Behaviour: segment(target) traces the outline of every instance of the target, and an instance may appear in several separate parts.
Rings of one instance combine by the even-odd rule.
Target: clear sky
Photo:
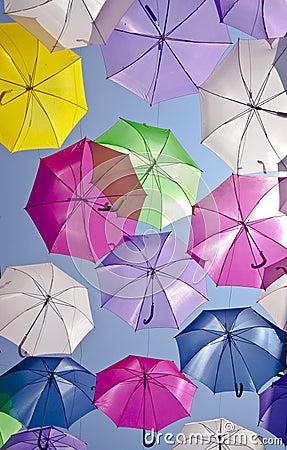
[[[95,328],[76,349],[72,356],[91,371],[95,373],[130,354],[170,359],[179,365],[179,360],[176,343],[174,337],[178,332],[174,329],[154,329],[135,332],[129,325],[108,311],[100,308],[100,295],[97,289],[92,264],[60,255],[49,254],[41,237],[32,221],[24,209],[28,199],[38,167],[40,158],[53,153],[57,149],[26,151],[10,154],[6,148],[0,145],[0,187],[1,191],[0,228],[0,262],[2,273],[7,266],[38,263],[51,261],[79,281],[87,285],[95,324]],[[200,143],[200,112],[198,95],[188,96],[164,102],[152,107],[136,96],[110,80],[106,80],[104,65],[99,47],[93,46],[76,51],[83,57],[83,70],[85,87],[89,111],[65,142],[63,148],[85,137],[94,139],[110,127],[121,117],[135,121],[170,129],[203,171],[200,191],[201,195],[213,189],[229,176],[231,171],[218,157]],[[194,399],[190,419],[183,419],[166,428],[163,432],[179,433],[186,422],[223,417],[266,436],[272,436],[263,429],[257,427],[258,419],[258,394],[249,392],[244,393],[241,399],[237,399],[234,393],[214,394],[206,387],[195,382],[199,386]],[[70,427],[70,432],[88,443],[88,448],[92,450],[114,450],[118,449],[133,450],[141,449],[141,431],[133,429],[117,429],[113,422],[100,411],[95,410]],[[259,312],[263,311],[256,303],[259,293],[256,289],[215,287],[208,279],[209,308],[254,305]],[[0,337],[0,368],[1,374],[19,361],[17,346]],[[161,450],[172,448],[162,440],[157,447]],[[184,326],[200,312],[200,308],[182,325]],[[1,22],[9,20],[3,15],[3,6],[1,1]],[[239,36],[234,30],[230,30],[233,41]],[[186,228],[182,227],[182,233],[186,233]]]

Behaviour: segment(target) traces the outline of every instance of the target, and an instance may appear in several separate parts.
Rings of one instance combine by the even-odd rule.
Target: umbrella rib
[[[81,60],[81,57],[77,55],[76,55],[77,57],[63,67],[61,67],[58,71],[53,73],[46,78],[43,79],[37,83],[33,85],[33,89],[37,89],[41,85],[43,84],[62,73],[66,70],[68,69],[76,63],[76,62]],[[40,92],[42,92],[41,90]],[[44,90],[43,92],[45,92]]]
[[[243,141],[247,134],[248,129],[255,114],[255,110],[250,110],[248,113],[246,122],[242,133],[240,138],[237,156],[237,175],[240,169],[240,161],[242,157],[243,159],[244,147]]]
[[[162,271],[159,273],[168,278],[174,280],[183,284],[190,288],[194,291],[198,293],[200,295],[207,301],[209,301],[208,297],[207,297],[201,292],[193,286],[189,284],[189,283],[185,281],[180,278],[176,278],[171,275],[166,273]]]
[[[125,412],[132,397],[136,391],[140,388],[142,383],[142,379],[139,379],[134,387],[132,391],[127,398],[126,401],[125,405],[122,411],[118,421],[120,423]],[[124,381],[123,381],[119,383],[124,383]],[[118,385],[114,385],[113,388],[116,386]]]
[[[247,372],[249,376],[253,386],[256,392],[258,391],[255,384],[250,371],[247,365],[239,348],[237,344],[232,337],[231,337],[233,344],[233,346],[238,353]]]
[[[18,136],[14,144],[13,148],[15,148],[15,147],[19,141],[24,128],[25,123],[28,116],[28,111],[30,107],[32,95],[32,90],[28,91],[27,101],[25,107],[25,112],[23,118],[18,134]],[[28,127],[26,134],[27,135],[29,131],[29,129]],[[26,92],[27,94],[27,91]]]
[[[171,314],[174,320],[176,326],[179,330],[180,325],[176,317],[172,307],[171,306],[169,299],[161,282],[161,281],[156,272],[155,271],[155,275],[157,279],[158,283],[162,290],[163,294],[165,298]]]
[[[24,270],[14,266],[12,269],[17,272],[19,272],[23,274],[29,278],[31,279],[34,284],[38,289],[41,295],[46,296],[47,293],[44,287],[40,285],[36,278],[35,278],[30,274]]]
[[[158,271],[159,267],[157,264],[159,260],[161,254],[166,243],[168,239],[171,235],[171,233],[168,233],[161,244],[161,246],[159,250],[155,260],[154,267],[156,267]],[[165,263],[164,268],[166,265]]]
[[[0,46],[8,57],[14,66],[17,71],[17,72],[24,82],[25,84],[26,87],[28,82],[28,81],[24,74],[14,59],[9,53],[6,49],[4,45],[0,41]],[[28,69],[25,63],[25,61],[23,58],[23,64],[24,64],[28,75]],[[2,32],[11,40],[8,34],[2,29]],[[6,81],[5,79],[4,81]]]
[[[137,278],[130,281],[122,287],[113,293],[111,297],[104,302],[103,306],[105,305],[111,300],[115,297],[117,297],[121,291],[122,290],[126,288],[130,285],[146,277],[146,273],[144,274],[143,274],[138,277]]]
[[[85,111],[87,111],[87,108],[79,104],[74,101],[68,99],[49,92],[46,92],[39,89],[33,89],[32,91],[38,102],[41,106],[41,108],[45,111],[39,98],[37,94],[45,95],[54,99],[56,99],[65,102],[69,104]]]
[[[213,387],[212,391],[215,392],[216,392],[216,388],[219,372],[221,361],[223,357],[223,354],[227,346],[227,341],[224,335],[221,336],[223,343],[222,347],[218,360],[218,362],[215,375]],[[213,344],[214,343],[209,343],[208,346],[211,344]],[[197,353],[199,353],[200,349]]]
[[[178,57],[171,47],[167,41],[166,42],[166,46],[167,46],[174,57],[176,61],[181,68],[184,73],[185,73],[187,77],[196,88],[198,88],[198,86],[193,79],[189,73],[188,73]]]
[[[264,126],[264,124],[261,117],[259,113],[259,111],[255,110],[255,113],[259,124],[263,132],[263,133],[271,148],[277,157],[279,161],[280,160],[280,156],[277,152],[275,148],[269,138],[266,130]]]

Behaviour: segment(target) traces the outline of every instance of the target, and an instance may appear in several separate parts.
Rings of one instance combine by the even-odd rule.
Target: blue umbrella
[[[204,310],[182,331],[176,337],[180,356],[181,370],[206,385],[214,392],[222,392],[235,390],[237,397],[241,397],[243,391],[258,391],[262,385],[279,372],[285,368],[285,332],[260,315],[250,307],[246,308],[238,308],[211,310]]]
[[[93,388],[95,381],[95,376],[71,358],[67,357],[26,357],[25,359],[2,375],[0,378],[0,391],[7,394],[11,406],[10,415],[16,418],[28,428],[40,427],[54,425],[67,428],[78,419],[95,408],[92,402],[94,393]],[[0,400],[0,410],[5,409],[5,400]]]

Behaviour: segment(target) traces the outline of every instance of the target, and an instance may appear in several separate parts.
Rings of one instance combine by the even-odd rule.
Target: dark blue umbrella
[[[207,386],[214,392],[235,391],[239,398],[244,391],[258,391],[262,385],[279,372],[285,368],[285,332],[260,315],[250,307],[247,308],[238,308],[211,310],[205,310],[182,331],[176,337],[180,356],[181,370]]]
[[[0,378],[0,391],[7,394],[11,406],[10,415],[16,418],[28,428],[40,427],[54,425],[67,428],[78,419],[95,408],[92,402],[94,393],[92,388],[95,384],[95,376],[71,358],[67,357],[26,357],[25,359],[2,375]],[[0,410],[5,410],[5,400],[0,400]]]

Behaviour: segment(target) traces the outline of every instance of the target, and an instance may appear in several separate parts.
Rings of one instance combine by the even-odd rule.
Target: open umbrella
[[[56,0],[50,0],[46,1],[38,0],[4,0],[4,9],[6,14],[23,26],[40,40],[45,45],[52,51],[67,48],[72,48],[96,44],[102,44],[106,41],[125,12],[131,4],[133,0],[65,0],[60,1]]]
[[[96,139],[97,143],[128,154],[139,181],[131,188],[131,193],[140,183],[147,194],[138,220],[152,225],[160,229],[175,221],[192,214],[192,206],[195,202],[201,171],[181,145],[170,130],[146,125],[123,119],[120,119],[116,124]],[[127,196],[122,202],[129,201],[129,196]]]
[[[181,370],[207,386],[214,392],[235,391],[237,397],[241,397],[244,391],[257,391],[269,380],[279,372],[285,368],[285,332],[277,327],[250,307],[246,308],[237,308],[210,310],[205,310],[176,336],[180,358]]]
[[[152,430],[156,431],[181,418],[189,416],[192,401],[197,387],[182,374],[172,361],[131,355],[98,373],[96,377],[97,382],[94,400],[94,404],[113,420],[118,427],[126,427],[143,429],[143,444],[148,447],[145,437],[145,430]]]
[[[93,329],[94,325],[90,307],[87,288],[50,263],[23,266],[8,267],[0,280],[0,334],[18,345],[18,352],[20,356],[24,356],[28,353],[22,353],[22,347],[32,355],[55,353],[72,353],[83,338]]]
[[[92,402],[93,398],[93,388],[95,384],[95,376],[81,365],[69,357],[41,357],[35,356],[26,358],[6,372],[0,376],[0,391],[6,393],[11,400],[11,405],[10,414],[19,420],[28,428],[33,428],[53,425],[67,428],[84,415],[95,409],[95,407]],[[0,410],[4,409],[6,403],[4,399],[0,401]]]
[[[273,38],[285,36],[287,29],[287,4],[285,0],[255,0],[251,1],[247,0],[215,0],[219,16],[221,22],[236,28],[258,39]]]
[[[196,449],[201,450],[213,450],[211,449],[226,450],[246,449],[253,450],[263,450],[265,447],[260,437],[255,434],[254,432],[223,418],[216,419],[198,422],[192,422],[185,424],[182,430],[178,436],[177,441],[171,450],[187,449],[186,450]]]
[[[67,450],[87,450],[87,444],[82,441],[81,440],[54,427],[42,427],[44,428],[33,429],[28,431],[24,431],[13,435],[2,449],[3,450],[9,450],[7,449],[16,450],[36,450],[40,449],[47,450],[51,449],[56,450],[66,449]]]
[[[282,440],[285,445],[287,444],[287,400],[286,402],[287,394],[287,375],[285,375],[274,382],[265,390],[259,395],[259,426],[263,427]]]
[[[0,412],[0,447],[1,449],[5,442],[9,439],[12,434],[16,433],[22,428],[22,424],[16,419],[5,413],[1,411]]]
[[[0,72],[0,122],[6,125],[0,129],[0,142],[6,146],[11,152],[22,150],[38,148],[59,148],[70,132],[87,111],[82,74],[81,58],[70,50],[66,50],[60,53],[51,54],[38,40],[21,26],[15,23],[0,23],[0,39],[1,43],[0,50],[1,65]]]
[[[101,266],[97,268],[97,274],[101,291],[102,306],[110,310],[126,321],[137,330],[152,327],[177,327],[201,304],[206,301],[206,284],[204,271],[185,252],[185,245],[168,231],[167,233],[138,235],[127,238],[121,243],[108,255],[104,259]]]
[[[135,0],[110,37],[106,45],[102,46],[102,50],[108,78],[127,88],[151,104],[172,98],[189,94],[196,93],[200,84],[208,77],[227,48],[231,44],[226,25],[219,24],[215,5],[213,0],[191,0],[185,2],[174,0],[162,0],[158,2],[151,0]]]
[[[96,144],[88,139],[84,139],[57,153],[41,159],[36,177],[27,205],[26,210],[34,221],[50,252],[63,254],[96,261],[111,250],[120,240],[125,235],[134,235],[140,210],[146,195],[140,184],[127,155]],[[125,219],[119,216],[118,212],[111,211],[111,201],[115,204],[116,209],[131,218]],[[128,197],[128,202],[123,202],[126,193],[130,191],[134,185],[133,192]]]
[[[213,191],[195,205],[192,221],[188,251],[205,269],[217,285],[245,286],[249,287],[266,288],[268,279],[264,279],[264,269],[269,265],[276,263],[287,256],[287,237],[285,230],[287,223],[287,217],[279,211],[279,195],[277,178],[273,177],[233,175],[233,174]]]
[[[210,76],[200,87],[200,97],[202,121],[202,143],[211,149],[229,165],[233,171],[241,174],[277,171],[277,164],[286,154],[287,85],[285,71],[287,60],[287,38],[272,40],[239,40],[230,52],[218,66]]]

